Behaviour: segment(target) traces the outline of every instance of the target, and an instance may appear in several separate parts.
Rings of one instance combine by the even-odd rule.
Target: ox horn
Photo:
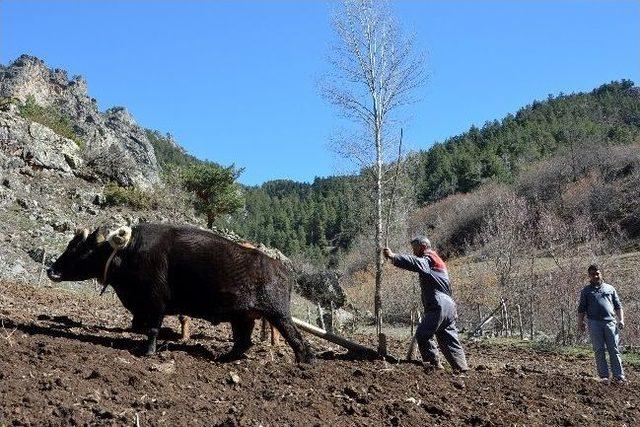
[[[98,244],[102,243],[106,240],[109,233],[107,228],[103,226],[102,226],[97,229],[96,238],[96,243]]]
[[[77,236],[81,236],[83,241],[86,240],[89,234],[89,230],[86,228],[77,228],[75,234]]]

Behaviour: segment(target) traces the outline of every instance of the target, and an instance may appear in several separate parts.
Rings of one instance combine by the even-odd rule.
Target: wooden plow
[[[294,317],[292,319],[295,325],[302,330],[315,336],[340,346],[348,350],[353,354],[365,358],[378,359],[382,358],[390,362],[399,362],[396,358],[392,356],[380,353],[374,349],[357,343],[306,322]]]

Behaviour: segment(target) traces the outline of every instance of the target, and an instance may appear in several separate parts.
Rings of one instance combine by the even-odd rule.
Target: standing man
[[[605,346],[608,352],[614,380],[624,382],[625,380],[619,348],[619,336],[618,329],[624,329],[624,315],[620,300],[614,287],[604,282],[601,277],[601,271],[597,265],[590,265],[587,271],[591,282],[583,288],[580,295],[577,318],[579,331],[585,331],[585,313],[587,318],[593,349],[595,354],[598,376],[604,380],[609,379],[609,370],[605,354]],[[616,325],[616,314],[619,320]]]
[[[466,372],[468,368],[464,351],[459,341],[456,325],[457,313],[455,304],[452,298],[451,287],[446,265],[432,248],[429,239],[423,236],[419,236],[410,241],[414,255],[395,254],[388,248],[384,248],[384,254],[397,267],[418,273],[421,290],[421,296],[424,309],[424,317],[416,332],[416,339],[425,367],[432,369],[443,369],[438,357],[437,347],[433,338],[435,337],[442,353],[455,372]]]

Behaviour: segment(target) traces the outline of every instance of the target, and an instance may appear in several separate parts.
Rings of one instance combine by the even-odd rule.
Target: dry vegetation
[[[640,274],[640,256],[637,252],[640,225],[640,144],[628,146],[593,146],[571,147],[564,154],[535,165],[517,178],[513,185],[489,183],[470,193],[453,195],[420,210],[413,216],[407,235],[424,233],[430,236],[438,248],[448,259],[463,328],[470,328],[505,299],[508,317],[503,324],[501,310],[489,329],[496,334],[520,334],[519,307],[525,336],[545,339],[561,344],[570,344],[585,341],[575,330],[575,311],[579,290],[586,282],[586,267],[594,261],[602,266],[606,280],[617,288],[627,312],[628,327],[624,334],[624,344],[640,346],[640,319],[638,315],[637,278]],[[383,293],[385,318],[387,322],[405,322],[409,320],[409,311],[419,300],[419,294],[414,290],[416,278],[411,274],[387,268]],[[346,283],[346,291],[354,305],[370,310],[372,271],[356,254],[345,262],[354,268]],[[393,247],[408,249],[407,244],[397,238]]]

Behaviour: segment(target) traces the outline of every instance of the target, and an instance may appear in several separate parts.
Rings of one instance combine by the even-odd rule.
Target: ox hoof
[[[146,342],[144,343],[139,345],[135,347],[134,352],[137,355],[143,357],[151,356],[155,354],[156,352],[156,347],[155,343],[151,345],[148,345],[150,344]]]
[[[316,362],[316,358],[315,354],[309,352],[301,356],[297,361],[298,363],[307,364],[313,364]]]

